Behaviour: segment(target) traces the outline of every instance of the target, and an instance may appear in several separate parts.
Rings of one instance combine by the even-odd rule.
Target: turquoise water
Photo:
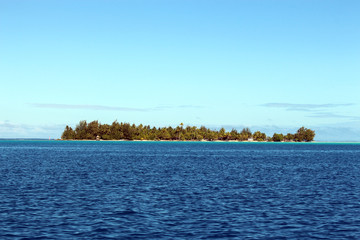
[[[249,143],[151,142],[21,141],[0,141],[0,234],[1,239],[43,238],[48,239],[90,239],[151,238],[159,239],[210,238],[240,239],[249,238],[301,238],[360,239],[360,144],[314,143]]]

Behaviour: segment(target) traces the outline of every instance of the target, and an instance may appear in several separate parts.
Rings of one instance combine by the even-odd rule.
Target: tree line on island
[[[288,133],[285,135],[281,133],[274,133],[272,137],[268,136],[264,133],[259,131],[252,133],[249,128],[244,128],[240,131],[233,129],[229,132],[222,128],[219,131],[210,129],[203,126],[199,128],[195,126],[185,126],[181,123],[178,127],[166,127],[158,128],[147,125],[138,125],[114,121],[111,125],[107,124],[102,124],[97,121],[93,121],[88,123],[84,120],[79,122],[73,130],[70,126],[66,126],[61,138],[63,140],[150,140],[157,141],[162,140],[195,141],[254,141],[293,142],[308,142],[313,141],[315,134],[313,130],[302,127],[298,129],[296,133]]]

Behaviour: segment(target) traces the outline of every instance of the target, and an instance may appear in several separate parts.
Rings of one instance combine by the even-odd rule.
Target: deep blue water
[[[24,238],[53,239],[105,239],[138,238],[156,239],[237,238],[265,239],[298,238],[360,239],[360,144],[211,143],[159,142],[93,142],[31,141],[0,141],[0,239],[20,239]]]

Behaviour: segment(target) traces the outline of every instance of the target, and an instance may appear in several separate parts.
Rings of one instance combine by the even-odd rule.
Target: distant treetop
[[[199,128],[195,126],[188,126],[184,127],[184,123],[180,123],[178,127],[165,127],[159,128],[147,126],[142,124],[138,125],[114,121],[111,125],[107,124],[102,124],[97,121],[93,121],[88,123],[84,120],[79,122],[74,129],[66,125],[61,137],[62,140],[135,140],[167,140],[190,141],[216,141],[214,140],[227,141],[231,140],[234,141],[270,141],[279,142],[283,141],[290,142],[308,142],[313,141],[315,134],[313,130],[303,127],[299,128],[295,134],[289,133],[286,135],[275,133],[272,137],[266,136],[266,134],[259,131],[252,133],[249,128],[243,128],[239,133],[235,128],[228,132],[222,127],[219,131],[215,130],[211,130],[203,126]]]

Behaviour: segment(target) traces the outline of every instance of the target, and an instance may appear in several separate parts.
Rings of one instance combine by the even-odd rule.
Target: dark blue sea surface
[[[161,239],[182,239],[233,238],[270,239],[295,238],[360,239],[360,144],[246,143],[152,142],[19,141],[0,141],[0,239],[111,239],[132,238]]]

